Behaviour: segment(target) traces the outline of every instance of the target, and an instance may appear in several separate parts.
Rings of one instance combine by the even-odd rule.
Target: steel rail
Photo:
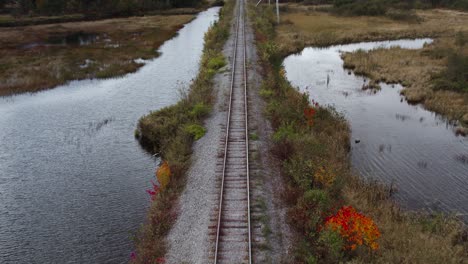
[[[238,3],[239,9],[237,10],[236,29],[232,66],[228,114],[226,125],[226,134],[224,148],[224,157],[219,200],[218,213],[218,218],[215,249],[214,263],[217,264],[219,259],[218,258],[220,239],[220,235],[222,219],[223,202],[223,198],[224,191],[228,152],[229,138],[231,126],[231,120],[233,97],[237,58],[237,54],[240,24],[242,24],[243,50],[243,56],[244,60],[243,64],[244,92],[244,111],[245,123],[246,161],[247,205],[248,236],[248,263],[252,264],[251,232],[250,209],[250,196],[249,163],[248,118],[248,97],[247,90],[246,49],[244,4],[244,0],[239,0]]]

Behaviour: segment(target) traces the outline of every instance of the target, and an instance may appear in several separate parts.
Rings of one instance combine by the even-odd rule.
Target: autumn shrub
[[[330,216],[325,219],[325,228],[328,229],[339,232],[340,236],[345,240],[345,244],[344,248],[348,250],[354,250],[359,246],[365,245],[372,250],[377,250],[379,247],[377,240],[380,236],[380,232],[377,226],[372,219],[358,212],[352,206],[344,206],[338,210],[336,214]]]
[[[156,176],[158,181],[160,185],[160,189],[163,190],[167,187],[170,181],[171,175],[171,171],[169,165],[167,161],[164,161],[161,165],[156,172]]]

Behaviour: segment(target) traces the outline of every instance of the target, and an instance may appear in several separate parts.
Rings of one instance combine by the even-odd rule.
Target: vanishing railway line
[[[249,165],[248,130],[247,85],[246,58],[245,15],[244,0],[239,0],[235,30],[235,39],[232,66],[228,116],[226,124],[226,134],[224,148],[224,154],[220,193],[219,200],[214,263],[252,263],[250,207]]]

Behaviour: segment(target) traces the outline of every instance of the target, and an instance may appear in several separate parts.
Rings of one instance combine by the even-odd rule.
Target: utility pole
[[[281,23],[280,22],[279,11],[279,0],[276,0],[276,8],[277,20],[277,24]],[[255,6],[257,7],[262,1],[263,0],[259,0]],[[268,2],[270,6],[270,2],[271,0],[268,1]]]

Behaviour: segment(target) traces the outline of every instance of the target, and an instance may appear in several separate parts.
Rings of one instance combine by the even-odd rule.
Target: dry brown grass
[[[347,182],[344,192],[345,199],[356,208],[370,216],[375,220],[382,234],[379,240],[380,248],[376,255],[371,255],[361,252],[360,257],[353,262],[358,263],[460,263],[466,263],[468,256],[468,243],[462,223],[450,217],[439,215],[432,216],[413,214],[409,214],[403,211],[389,199],[389,189],[375,183],[367,183],[356,177],[351,177]]]
[[[336,16],[329,13],[314,11],[316,9],[295,4],[288,4],[285,12],[282,13],[282,22],[277,29],[277,39],[282,51],[288,53],[299,50],[308,45],[321,46],[365,41],[391,39],[425,37],[453,36],[456,32],[468,30],[468,13],[449,10],[419,10],[415,13],[421,18],[421,23],[410,23],[402,21],[396,21],[386,17],[370,17],[366,16],[356,17],[346,17]]]
[[[406,38],[429,37],[435,38],[435,43],[421,50],[381,49],[367,53],[359,52],[344,55],[345,65],[353,68],[359,73],[368,75],[375,81],[399,82],[406,86],[404,93],[408,100],[415,103],[421,102],[429,109],[453,119],[463,120],[463,116],[468,114],[468,94],[445,91],[432,91],[431,75],[441,71],[446,67],[446,57],[436,58],[427,55],[434,49],[450,49],[455,48],[455,35],[459,32],[468,32],[468,13],[450,10],[437,9],[433,10],[419,10],[415,12],[419,18],[419,22],[396,21],[386,17],[342,17],[323,12],[319,12],[314,8],[296,4],[288,4],[282,17],[282,22],[277,28],[276,40],[283,55],[296,52],[309,45],[320,46],[367,41],[385,40]],[[468,55],[468,45],[465,45],[463,52]]]
[[[436,90],[431,89],[433,84],[432,76],[443,70],[446,67],[447,59],[444,55],[440,58],[429,55],[434,53],[438,50],[445,50],[456,49],[454,43],[453,37],[443,37],[436,39],[434,44],[425,47],[419,50],[407,50],[399,48],[383,49],[379,49],[368,52],[361,51],[342,54],[346,67],[352,68],[358,73],[368,76],[373,80],[394,83],[402,83],[405,87],[403,93],[406,97],[408,101],[415,103],[422,103],[429,109],[447,116],[452,119],[456,119],[461,120],[464,115],[468,114],[468,94],[450,91]],[[468,47],[464,47],[464,53],[468,53]]]
[[[155,16],[135,17],[95,21],[64,23],[0,29],[0,97],[17,93],[38,91],[56,86],[71,80],[89,78],[105,78],[136,71],[142,65],[134,62],[134,59],[141,58],[147,59],[157,56],[156,50],[164,41],[174,36],[177,30],[184,24],[193,19],[194,15],[174,15],[170,16]],[[78,32],[91,33],[100,37],[88,45],[42,46],[26,49],[22,47],[28,44],[46,42],[52,36],[65,36]],[[80,67],[87,60],[93,60],[87,67]]]

